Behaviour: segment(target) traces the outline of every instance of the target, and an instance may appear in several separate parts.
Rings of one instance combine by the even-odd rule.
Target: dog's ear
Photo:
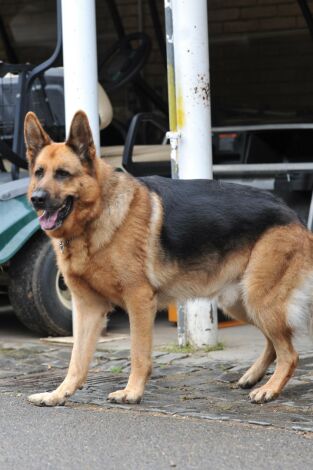
[[[43,147],[52,143],[51,139],[48,135],[43,129],[36,115],[32,112],[28,112],[25,118],[24,125],[24,133],[26,148],[26,152],[27,158],[31,167],[33,167],[36,158],[40,151]]]
[[[96,157],[96,151],[93,140],[92,134],[87,115],[82,111],[77,111],[74,116],[71,124],[69,136],[66,142],[67,145],[70,146],[79,157],[82,163],[88,165],[88,167],[93,167],[93,162]]]

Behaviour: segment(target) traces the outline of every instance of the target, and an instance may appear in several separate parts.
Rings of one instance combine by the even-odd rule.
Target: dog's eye
[[[55,177],[58,179],[62,179],[70,177],[72,175],[69,172],[63,169],[57,169],[55,173]]]
[[[42,169],[41,167],[39,168],[34,172],[35,176],[39,179],[43,177],[44,173],[43,167]]]

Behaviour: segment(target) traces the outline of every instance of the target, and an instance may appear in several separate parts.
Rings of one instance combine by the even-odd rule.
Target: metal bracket
[[[180,132],[172,131],[168,131],[166,134],[166,138],[170,141],[171,149],[171,162],[172,178],[177,179],[178,179],[179,175],[179,168],[177,154],[178,142],[181,137],[181,133]]]

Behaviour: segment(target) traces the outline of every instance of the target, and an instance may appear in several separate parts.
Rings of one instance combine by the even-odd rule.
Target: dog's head
[[[30,112],[26,115],[24,128],[28,162],[31,178],[28,193],[28,197],[37,213],[41,227],[51,236],[58,238],[74,236],[83,231],[86,224],[94,217],[99,208],[100,185],[99,180],[99,164],[96,158],[96,153],[91,131],[86,114],[79,110],[73,118],[68,139],[65,143],[54,143],[44,130],[35,114]]]

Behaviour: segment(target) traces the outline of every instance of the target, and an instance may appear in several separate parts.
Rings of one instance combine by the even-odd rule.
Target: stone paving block
[[[157,351],[153,351],[152,353],[152,357],[153,359],[158,358],[167,354],[166,352]]]
[[[112,355],[112,353],[108,356],[114,360],[123,359],[130,359],[130,351],[128,350],[118,350],[120,351],[115,351]]]
[[[156,363],[161,364],[169,364],[173,362],[174,361],[183,359],[189,356],[187,354],[179,353],[167,353],[167,354],[160,356],[158,356],[155,360]]]
[[[164,372],[163,370],[158,368],[154,368],[152,371],[151,379],[158,379],[165,376]],[[128,370],[127,372],[129,372]]]
[[[104,360],[102,359],[109,360],[107,356],[108,356],[107,352],[101,351],[95,351],[94,356],[95,359]]]
[[[188,367],[188,366],[199,367],[208,367],[211,363],[211,362],[206,356],[202,357],[187,356],[183,358],[180,358],[179,363],[181,365]]]
[[[102,371],[107,371],[109,372],[113,370],[114,371],[112,372],[118,373],[120,368],[122,373],[123,369],[129,366],[129,361],[126,361],[121,359],[119,360],[114,360],[108,361],[104,364],[100,366]],[[115,372],[114,370],[115,368],[116,370]]]
[[[44,362],[43,361],[42,366],[44,366],[46,370],[49,369],[56,368],[61,369],[65,369],[66,367],[64,363],[64,361],[60,360],[54,360],[50,362]]]
[[[73,403],[91,404],[107,408],[137,409],[141,411],[164,413],[173,415],[190,416],[201,419],[230,420],[255,424],[262,426],[274,426],[297,431],[313,432],[313,396],[312,391],[313,367],[313,354],[301,360],[296,375],[290,380],[282,394],[276,401],[262,405],[251,404],[248,397],[249,391],[236,388],[233,381],[238,379],[247,365],[208,360],[208,354],[191,354],[155,352],[154,369],[152,377],[147,386],[146,393],[141,405],[116,405],[106,401],[108,393],[124,387],[127,382],[129,366],[129,351],[112,352],[102,350],[96,352],[86,385],[83,390],[78,391],[69,401]],[[64,378],[68,364],[70,349],[66,347],[49,348],[33,345],[29,346],[25,343],[12,348],[0,346],[0,393],[12,392],[26,394],[55,389]],[[260,384],[268,380],[267,376]]]
[[[242,374],[241,374],[237,372],[233,372],[232,373],[232,368],[231,371],[222,374],[216,379],[219,381],[225,383],[233,383],[238,382]]]

